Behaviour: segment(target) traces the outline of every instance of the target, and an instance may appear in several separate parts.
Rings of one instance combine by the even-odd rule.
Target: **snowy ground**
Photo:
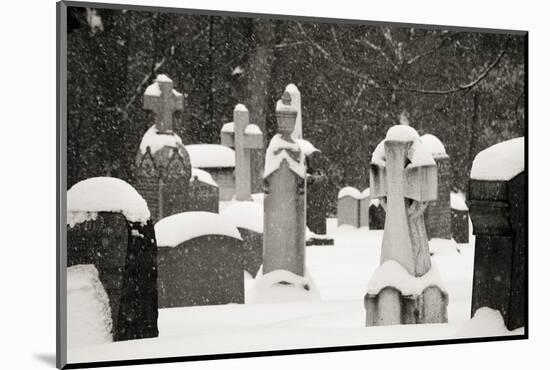
[[[100,361],[243,352],[404,342],[479,336],[508,335],[498,315],[488,312],[477,320],[470,320],[470,309],[474,248],[473,237],[470,244],[457,244],[444,240],[431,240],[430,245],[434,253],[433,260],[437,265],[444,281],[450,300],[448,310],[449,324],[406,325],[366,328],[363,301],[369,279],[378,265],[383,232],[347,227],[336,228],[336,220],[328,219],[328,230],[335,238],[335,246],[313,246],[307,248],[307,267],[321,294],[321,300],[317,302],[274,303],[210,306],[163,309],[159,311],[159,338],[112,343],[69,349],[68,357],[69,363]],[[246,281],[246,290],[250,291],[252,281],[249,277]],[[512,334],[523,334],[521,329]]]

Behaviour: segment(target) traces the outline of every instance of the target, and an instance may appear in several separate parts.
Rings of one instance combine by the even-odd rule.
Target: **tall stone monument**
[[[155,221],[167,216],[188,210],[189,190],[189,183],[191,176],[191,165],[189,155],[181,139],[173,130],[173,112],[183,109],[183,95],[173,88],[173,82],[165,75],[158,75],[154,83],[146,89],[144,96],[144,108],[153,111],[155,116],[155,123],[143,136],[136,159],[136,182],[135,187],[146,200],[151,212],[151,219]]]
[[[379,144],[373,155],[370,168],[370,194],[372,198],[379,198],[386,211],[386,215],[381,256],[381,264],[371,278],[365,300],[367,326],[402,324],[447,322],[447,311],[448,297],[443,287],[436,269],[431,262],[423,214],[429,202],[437,198],[437,167],[430,152],[419,139],[417,132],[411,126],[397,125],[388,130],[385,140]]]
[[[524,138],[520,137],[497,144],[484,150],[477,155],[474,160],[468,185],[468,204],[475,237],[475,250],[471,313],[473,317],[476,310],[482,307],[489,307],[500,311],[507,329],[512,330],[525,326],[527,312],[525,310],[527,267],[526,223],[527,219],[526,175],[524,163]]]
[[[243,201],[251,200],[252,185],[253,179],[260,175],[254,172],[254,167],[251,161],[252,150],[263,150],[263,134],[258,126],[249,122],[249,113],[246,107],[239,103],[234,110],[234,118],[233,125],[227,124],[222,129],[221,135],[222,139],[222,144],[234,148],[235,152],[235,196],[236,200]]]
[[[305,201],[306,185],[305,178],[306,174],[305,155],[291,135],[295,127],[297,112],[290,104],[290,95],[286,90],[281,99],[277,104],[276,114],[279,133],[273,137],[267,149],[264,176],[264,229],[263,252],[263,274],[278,270],[286,270],[300,276],[305,276],[305,219],[306,205]]]

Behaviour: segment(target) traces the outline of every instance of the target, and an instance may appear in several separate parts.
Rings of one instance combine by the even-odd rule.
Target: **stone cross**
[[[155,125],[159,133],[167,133],[173,131],[173,113],[178,110],[183,110],[184,105],[183,94],[180,93],[173,88],[173,81],[165,75],[162,74],[157,76],[155,82],[147,88],[144,94],[144,109],[153,111],[155,115]]]
[[[246,107],[239,103],[235,108],[233,114],[233,130],[226,124],[222,130],[222,144],[234,148],[235,152],[235,198],[239,201],[246,201],[251,200],[252,175],[251,154],[251,150],[258,149],[263,149],[263,134],[257,125],[249,124],[249,113]]]
[[[389,129],[384,141],[376,148],[370,167],[370,194],[373,199],[379,198],[386,211],[380,266],[371,278],[365,299],[366,319],[366,326],[402,324],[435,323],[447,322],[447,312],[448,296],[441,284],[436,268],[432,268],[426,231],[423,214],[430,200],[437,200],[437,167],[429,150],[424,146],[415,130],[411,126],[397,125]]]
[[[409,158],[413,144],[413,140],[391,140],[387,137],[384,143],[385,157],[385,165],[372,163],[370,169],[370,193],[371,199],[382,198],[382,204],[386,211],[386,215],[381,258],[381,264],[388,260],[395,260],[408,271],[410,275],[418,277],[426,273],[431,268],[428,241],[424,221],[423,213],[429,201],[437,199],[437,168],[435,164],[418,166]]]
[[[279,133],[272,138],[266,153],[266,165],[264,173],[264,228],[263,251],[263,274],[278,270],[285,270],[301,276],[305,276],[305,231],[306,205],[305,201],[306,185],[305,178],[306,174],[305,157],[298,144],[291,136],[295,126],[297,112],[290,104],[290,95],[286,91],[277,105],[276,113]]]

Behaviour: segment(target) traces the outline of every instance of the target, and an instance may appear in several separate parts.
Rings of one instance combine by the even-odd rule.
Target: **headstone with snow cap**
[[[203,170],[193,168],[191,181],[190,184],[189,203],[188,211],[206,211],[216,213],[218,213],[219,207],[219,189],[217,183],[212,178],[209,173]]]
[[[251,200],[252,184],[252,179],[260,175],[253,172],[254,167],[251,161],[251,150],[263,150],[263,135],[260,129],[257,125],[249,123],[249,113],[244,105],[239,104],[235,107],[233,115],[234,121],[223,126],[222,129],[222,144],[230,147],[234,147],[235,151],[235,194],[236,200],[242,201]]]
[[[384,229],[385,219],[385,212],[384,205],[380,199],[370,199],[369,210],[369,230],[379,230]]]
[[[337,218],[338,226],[345,225],[349,225],[355,227],[360,227],[360,205],[359,201],[361,198],[361,193],[356,188],[349,186],[343,188],[339,191],[338,196]]]
[[[359,227],[369,227],[369,221],[370,197],[370,188],[366,188],[361,194],[361,197],[359,201]]]
[[[474,160],[469,181],[468,198],[468,205],[475,238],[475,252],[472,303],[472,317],[478,308],[486,306],[500,311],[509,330],[513,330],[525,325],[525,273],[527,269],[526,250],[526,195],[524,157],[524,139],[521,137],[497,144],[479,153]]]
[[[67,193],[67,266],[84,265],[94,265],[108,297],[112,322],[112,336],[115,341],[153,337],[158,336],[157,321],[157,257],[155,236],[146,202],[131,186],[118,178],[90,178],[75,184]]]
[[[429,239],[435,238],[446,239],[451,239],[451,216],[450,197],[452,177],[451,170],[450,160],[441,141],[436,136],[429,134],[425,134],[420,139],[430,150],[437,165],[438,179],[438,192],[437,199],[430,202],[424,214],[427,234]]]
[[[301,94],[296,85],[292,83],[285,87],[285,92],[289,93],[291,101],[291,106],[295,109],[297,113],[295,126],[291,136],[295,139],[302,139],[303,137],[302,117],[301,100]]]
[[[153,84],[146,89],[144,96],[144,108],[151,110],[155,113],[155,123],[143,136],[136,159],[135,174],[136,181],[135,186],[138,191],[146,200],[150,208],[153,221],[170,215],[188,210],[189,192],[189,183],[191,175],[191,165],[189,155],[179,136],[173,132],[173,115],[174,111],[183,109],[183,96],[173,88],[173,83],[166,75],[159,75]]]
[[[366,326],[400,324],[446,322],[448,297],[440,282],[439,276],[430,259],[428,241],[425,228],[423,214],[428,202],[437,198],[437,167],[430,152],[419,139],[417,132],[411,126],[397,125],[389,129],[385,139],[378,146],[373,155],[370,168],[370,194],[373,199],[380,198],[385,205],[386,215],[381,256],[381,264],[371,278],[365,300]]]
[[[155,224],[155,232],[158,243],[158,299],[160,308],[237,303],[244,303],[244,281],[242,257],[243,253],[241,236],[234,224],[216,213],[206,212],[185,212],[164,218]]]
[[[300,276],[305,276],[305,202],[306,184],[305,180],[306,172],[305,157],[299,146],[291,136],[295,126],[297,112],[290,104],[290,95],[286,91],[277,104],[276,114],[278,126],[278,133],[271,140],[266,153],[266,160],[264,174],[264,229],[263,252],[263,270],[264,274],[277,270],[286,270]]]
[[[465,202],[464,195],[460,193],[451,192],[450,196],[451,202],[451,228],[452,238],[458,243],[469,243],[469,214],[467,206]]]

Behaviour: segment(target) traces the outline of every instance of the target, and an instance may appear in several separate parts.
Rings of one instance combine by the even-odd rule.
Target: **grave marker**
[[[365,297],[366,321],[367,326],[398,324],[446,322],[448,297],[442,286],[436,269],[432,266],[423,215],[429,201],[437,198],[437,167],[430,153],[420,140],[415,130],[410,126],[398,125],[389,129],[385,140],[380,143],[373,154],[370,169],[370,197],[385,199],[386,216],[381,255],[381,264],[369,282],[369,287]],[[416,288],[412,291],[408,291],[411,286]]]
[[[85,180],[74,185],[67,193],[68,224],[67,235],[67,267],[79,265],[94,265],[98,272],[99,278],[108,296],[111,316],[113,339],[117,341],[153,337],[158,336],[157,321],[157,257],[155,236],[147,205],[142,197],[128,184],[116,178],[99,177]]]
[[[234,148],[235,152],[235,194],[236,200],[243,201],[251,200],[252,179],[259,175],[253,172],[253,167],[251,161],[251,150],[263,149],[263,135],[260,129],[257,125],[249,123],[249,113],[244,105],[239,104],[234,108],[233,119],[233,125],[230,123],[223,126],[221,131],[222,140],[222,144]]]
[[[276,113],[279,133],[272,138],[266,153],[266,160],[264,174],[264,229],[263,252],[263,275],[276,270],[286,270],[300,276],[305,276],[305,201],[306,185],[305,178],[306,174],[305,157],[299,146],[291,136],[295,126],[297,112],[290,104],[290,94],[286,91],[277,104]]]
[[[474,160],[469,182],[468,203],[475,239],[475,249],[472,306],[471,310],[472,318],[477,309],[486,306],[500,311],[509,330],[513,330],[525,325],[525,279],[527,267],[525,237],[526,239],[526,193],[524,161],[524,137],[497,144],[479,153]]]

